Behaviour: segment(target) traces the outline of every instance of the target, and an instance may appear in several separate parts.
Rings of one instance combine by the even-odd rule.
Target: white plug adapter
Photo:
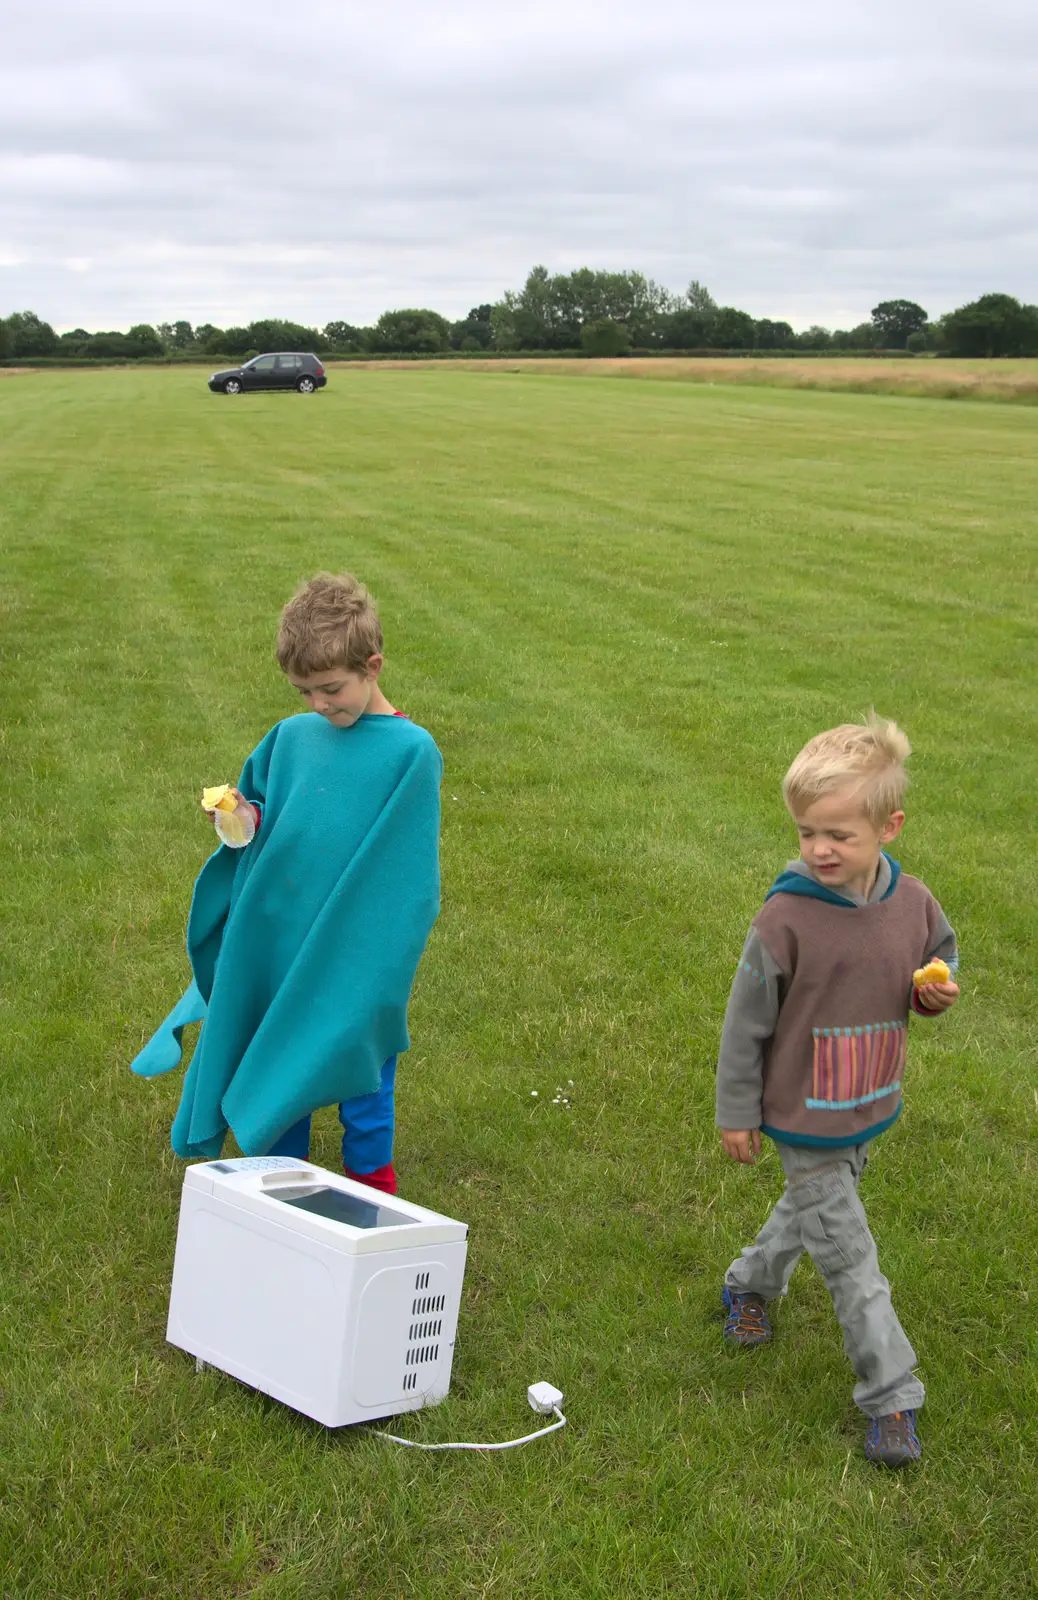
[[[542,1381],[529,1386],[527,1391],[529,1404],[534,1411],[544,1415],[552,1415],[562,1404],[564,1397],[563,1392],[546,1382]]]

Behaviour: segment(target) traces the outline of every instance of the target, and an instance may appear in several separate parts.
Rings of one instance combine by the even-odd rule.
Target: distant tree
[[[47,356],[55,353],[58,348],[58,339],[52,325],[40,319],[32,310],[13,314],[6,320],[11,342],[11,354],[15,357]]]
[[[605,318],[592,322],[585,323],[581,331],[581,347],[587,355],[599,357],[614,357],[628,353],[632,344],[630,331],[625,324]]]
[[[939,352],[945,348],[945,329],[946,317],[943,316],[928,323],[924,331],[926,338],[928,351]]]
[[[790,324],[784,321],[773,321],[769,319],[759,319],[755,326],[755,347],[759,349],[779,349],[790,348],[794,345],[795,337],[794,332]]]
[[[489,348],[493,341],[492,307],[489,303],[471,309],[466,317],[452,324],[449,332],[452,348],[466,350]]]
[[[248,350],[254,346],[261,349],[264,347],[261,342],[255,339],[253,327],[236,326],[224,330],[221,346],[221,351],[227,354],[244,358]]]
[[[876,341],[876,331],[872,322],[865,322],[849,330],[834,330],[831,336],[831,346],[835,349],[865,350],[874,348]]]
[[[691,350],[705,348],[708,343],[714,316],[688,308],[675,311],[664,316],[661,320],[661,343],[664,348]]]
[[[241,349],[251,344],[263,351],[299,351],[308,352],[327,347],[321,334],[314,328],[279,319],[261,319],[251,323],[247,330],[241,330],[248,335]]]
[[[693,279],[689,284],[685,297],[688,305],[692,310],[707,316],[717,311],[717,304],[707,288],[697,280]]]
[[[557,339],[558,310],[550,276],[545,266],[537,265],[532,268],[521,292],[507,291],[501,301],[492,308],[493,343],[497,349],[538,349],[562,347]]]
[[[583,327],[589,323],[611,318],[612,306],[607,280],[611,276],[583,266],[567,274],[557,274],[550,280],[549,289],[552,300],[554,323],[554,336],[552,343],[555,348],[571,349],[580,347]]]
[[[136,357],[161,356],[164,352],[164,347],[155,328],[150,325],[142,324],[131,327],[127,335],[127,353]]]
[[[225,354],[224,339],[224,331],[214,325],[206,323],[198,326],[195,331],[195,342],[201,353],[212,355]]]
[[[12,353],[13,343],[13,337],[6,319],[0,318],[0,360],[4,359]]]
[[[797,348],[812,350],[820,350],[830,348],[832,341],[832,336],[828,329],[820,325],[813,325],[805,331],[795,336],[795,340]]]
[[[195,342],[195,335],[190,322],[185,320],[178,320],[174,322],[163,322],[156,325],[156,331],[166,351],[184,351],[191,348]]]
[[[71,357],[81,357],[85,355],[91,335],[85,330],[80,328],[63,332],[59,337],[58,348],[60,354]]]
[[[927,312],[919,305],[908,300],[900,299],[880,303],[870,312],[875,333],[876,347],[883,349],[904,349],[909,334],[925,327],[928,320]]]
[[[501,301],[492,306],[492,348],[499,351],[519,349],[518,338],[518,326],[515,305],[516,297],[512,291],[507,291]]]
[[[118,330],[98,332],[89,336],[81,350],[84,355],[98,359],[128,359],[132,353],[126,335]]]
[[[372,348],[377,351],[388,353],[430,353],[450,349],[450,325],[444,317],[431,310],[411,308],[384,312],[374,326]]]
[[[1021,303],[1009,295],[993,293],[957,309],[943,318],[941,335],[943,348],[949,355],[988,358],[1002,356],[1038,356],[1038,307]]]
[[[682,309],[684,302],[661,285],[639,273],[629,272],[602,275],[606,315],[629,329],[633,345],[640,348],[659,348],[665,345],[666,318],[672,313]]]
[[[714,314],[710,322],[708,342],[711,348],[722,349],[753,349],[756,332],[754,319],[747,313],[732,307],[720,307]]]
[[[551,275],[542,264],[531,270],[521,292],[508,291],[492,309],[490,317],[494,346],[499,349],[570,349],[579,347],[584,326],[606,320],[627,326],[635,345],[658,346],[666,344],[666,317],[684,304],[657,283],[634,271],[608,272],[582,267],[571,272]],[[481,337],[474,327],[465,330]],[[455,336],[462,333],[456,324]]]
[[[340,320],[329,322],[323,329],[322,336],[325,347],[343,353],[357,353],[367,349],[366,338],[367,330]]]
[[[922,329],[916,329],[906,337],[906,349],[909,353],[916,354],[924,353],[928,347],[927,333]]]

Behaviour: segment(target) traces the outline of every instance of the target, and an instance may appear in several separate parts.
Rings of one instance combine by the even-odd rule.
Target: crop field
[[[1034,968],[1038,413],[1027,406],[646,379],[626,374],[333,369],[323,394],[212,397],[197,369],[44,373],[0,384],[0,741],[7,803],[0,853],[4,922],[0,1022],[0,1591],[3,1600],[394,1600],[805,1597],[1002,1596],[1038,1590],[1033,1511],[1038,1500],[1038,1089]],[[183,932],[192,883],[212,844],[197,798],[202,785],[231,779],[270,724],[298,708],[271,654],[278,609],[300,578],[322,567],[357,571],[379,599],[387,638],[386,693],[434,734],[444,754],[443,911],[419,974],[398,1085],[397,1167],[404,1196],[468,1222],[470,1250],[450,1398],[389,1426],[415,1440],[502,1440],[531,1427],[526,1385],[545,1378],[564,1390],[569,1426],[549,1439],[497,1456],[408,1452],[364,1427],[332,1434],[165,1344],[165,1319],[183,1169],[167,1143],[180,1076],[138,1081],[128,1063],[186,984]],[[913,1019],[904,1117],[881,1141],[862,1188],[882,1261],[928,1388],[921,1467],[900,1476],[870,1468],[829,1297],[809,1261],[797,1268],[772,1347],[734,1357],[721,1349],[720,1280],[780,1190],[773,1150],[752,1171],[724,1162],[713,1123],[713,1070],[728,986],[749,919],[795,846],[778,783],[807,736],[875,707],[905,724],[915,747],[901,861],[933,887],[960,935],[963,1001],[937,1025]],[[335,1114],[319,1114],[313,1159],[336,1165]]]
[[[485,357],[450,363],[473,371],[644,379],[712,385],[731,384],[939,399],[985,400],[1006,403],[1038,404],[1038,360],[1020,359],[991,360],[845,357],[833,356],[820,357],[706,357],[530,358]],[[366,367],[415,367],[415,361],[354,363]]]

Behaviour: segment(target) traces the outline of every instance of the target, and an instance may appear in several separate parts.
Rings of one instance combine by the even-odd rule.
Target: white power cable
[[[559,1420],[530,1434],[509,1441],[494,1443],[438,1443],[428,1444],[393,1435],[381,1430],[376,1431],[376,1437],[405,1446],[429,1451],[462,1450],[487,1452],[504,1450],[524,1445],[559,1430],[566,1425],[567,1420],[557,1405],[553,1404],[548,1414],[552,1414]]]

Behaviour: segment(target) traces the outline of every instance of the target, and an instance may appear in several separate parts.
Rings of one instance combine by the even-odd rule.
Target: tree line
[[[581,351],[590,355],[620,355],[634,351],[832,352],[882,350],[967,357],[1038,356],[1038,308],[1004,294],[990,293],[933,321],[919,304],[906,299],[881,301],[867,320],[850,329],[811,328],[796,334],[787,321],[755,318],[738,308],[720,305],[697,279],[679,296],[637,272],[605,272],[584,268],[562,275],[536,265],[519,291],[507,291],[499,302],[473,307],[466,318],[452,322],[431,309],[386,310],[371,327],[333,320],[320,329],[280,319],[263,319],[225,329],[206,323],[193,327],[189,320],[137,325],[127,331],[91,332],[81,328],[57,335],[51,325],[29,310],[0,319],[0,360],[45,358],[128,359],[204,356],[248,358],[265,350],[292,349],[335,355],[370,355],[548,351]]]

